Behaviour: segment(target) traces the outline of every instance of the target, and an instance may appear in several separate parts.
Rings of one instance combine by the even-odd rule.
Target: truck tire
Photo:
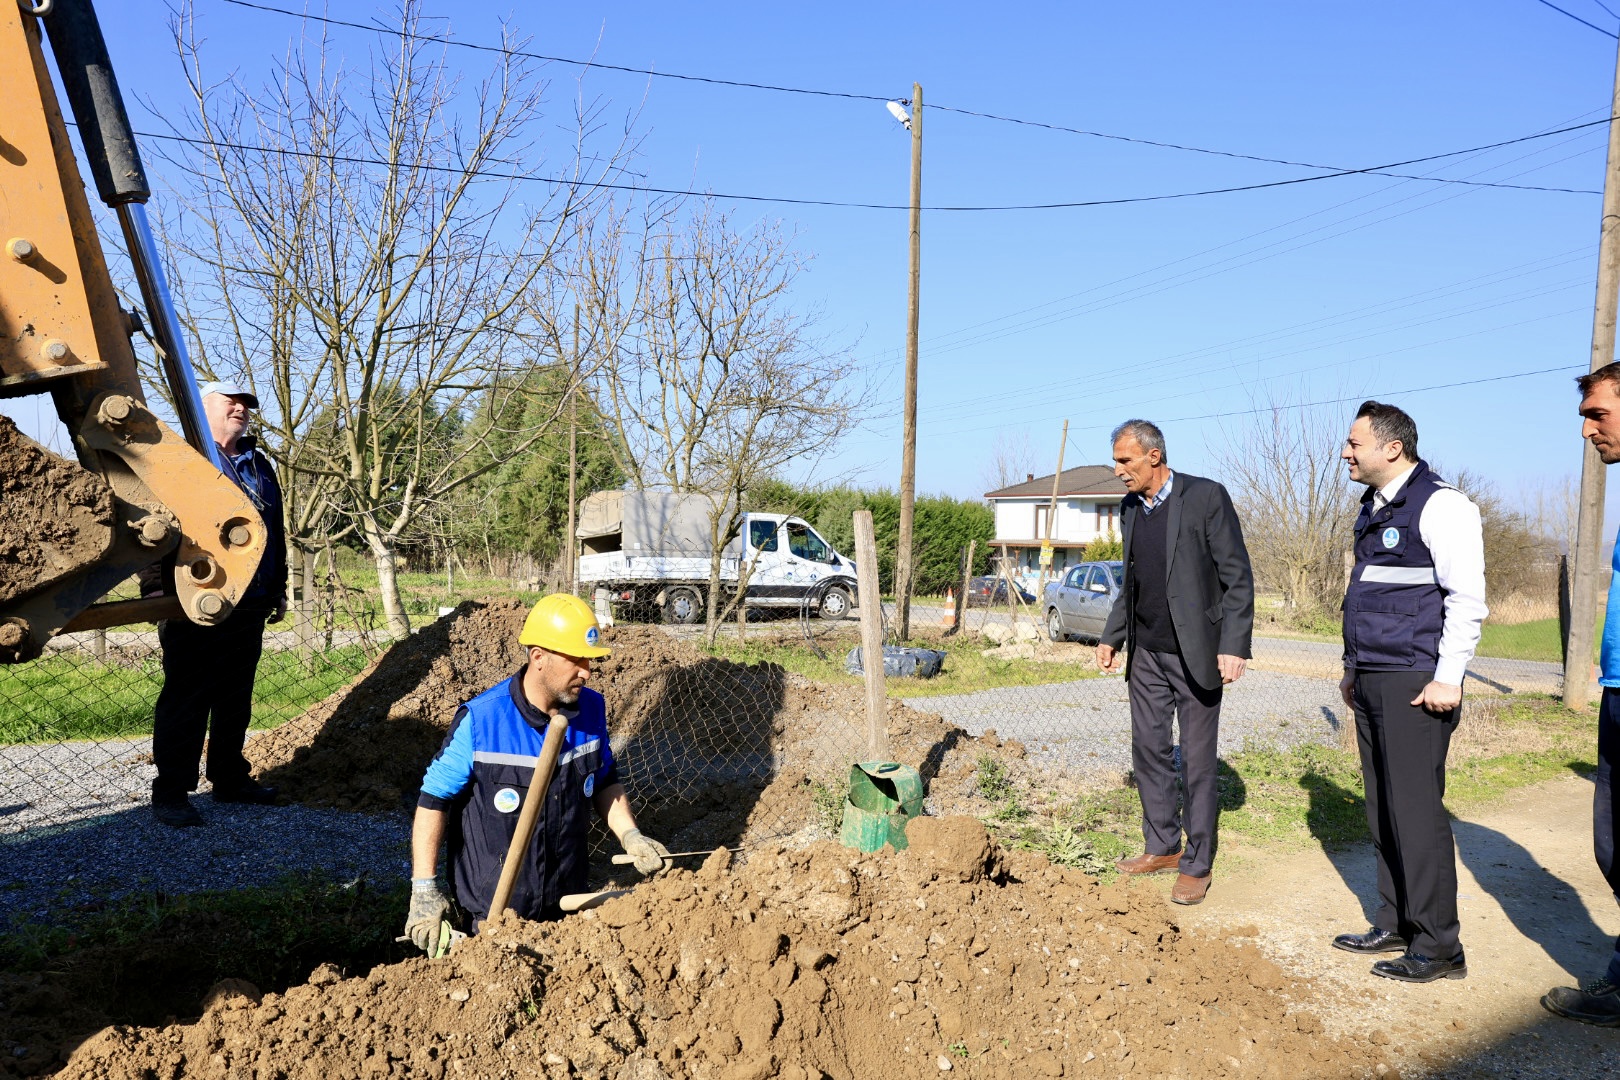
[[[701,591],[695,588],[685,587],[677,587],[669,590],[666,595],[664,609],[664,621],[669,624],[680,625],[692,625],[703,621],[705,617],[704,603]]]
[[[853,604],[853,600],[849,592],[841,586],[836,586],[827,590],[820,603],[819,614],[821,618],[830,621],[841,620],[849,617]]]

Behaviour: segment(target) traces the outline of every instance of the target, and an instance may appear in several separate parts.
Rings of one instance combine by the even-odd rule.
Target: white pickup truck
[[[704,621],[712,564],[712,523],[716,516],[714,505],[706,496],[617,490],[594,493],[583,501],[576,537],[580,544],[576,580],[604,592],[613,606],[631,617],[659,611],[667,623],[689,624]],[[744,511],[721,547],[720,581],[727,601],[741,579],[746,581],[744,605],[755,608],[799,609],[808,600],[823,619],[841,619],[850,614],[856,593],[856,565],[834,549],[803,519],[786,515]]]

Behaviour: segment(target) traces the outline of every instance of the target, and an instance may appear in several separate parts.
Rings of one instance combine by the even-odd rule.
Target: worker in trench
[[[487,915],[553,711],[567,717],[568,727],[555,772],[507,908],[537,921],[561,917],[560,898],[586,889],[589,811],[599,814],[643,875],[655,874],[668,866],[668,849],[641,833],[613,761],[603,695],[586,687],[594,660],[610,655],[599,643],[600,628],[589,606],[571,594],[552,594],[540,600],[526,618],[518,642],[526,648],[526,663],[516,674],[460,706],[443,744],[425,772],[413,825],[411,902],[405,932],[417,946],[431,953],[452,905],[436,881],[440,846],[446,839],[453,892],[474,933]]]

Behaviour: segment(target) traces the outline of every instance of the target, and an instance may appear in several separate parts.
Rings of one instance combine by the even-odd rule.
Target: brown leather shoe
[[[1115,864],[1120,873],[1131,875],[1144,875],[1175,869],[1179,866],[1181,854],[1178,852],[1167,855],[1154,855],[1146,853],[1132,858],[1120,860]]]
[[[1201,877],[1195,877],[1180,873],[1176,883],[1172,889],[1170,899],[1175,903],[1183,905],[1197,905],[1205,899],[1211,882],[1212,874]]]

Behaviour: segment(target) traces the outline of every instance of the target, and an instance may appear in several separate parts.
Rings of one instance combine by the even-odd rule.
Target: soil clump
[[[49,451],[21,433],[11,419],[0,414],[0,504],[7,509],[0,530],[0,601],[7,601],[27,593],[98,559],[111,544],[115,497],[104,479]]]
[[[1287,977],[1251,945],[1187,933],[1153,890],[1110,886],[1030,856],[999,851],[976,820],[961,817],[915,819],[908,852],[864,855],[826,843],[758,852],[737,868],[719,851],[695,871],[673,870],[600,907],[549,925],[499,919],[445,958],[381,965],[355,978],[323,965],[304,985],[268,995],[240,982],[215,988],[197,1022],[155,1028],[109,1027],[81,1045],[60,1075],[75,1080],[147,1077],[508,1077],[745,1080],[959,1075],[996,1078],[1119,1076],[1359,1077],[1389,1072],[1379,1047],[1327,1037],[1309,1006],[1313,987]]]

